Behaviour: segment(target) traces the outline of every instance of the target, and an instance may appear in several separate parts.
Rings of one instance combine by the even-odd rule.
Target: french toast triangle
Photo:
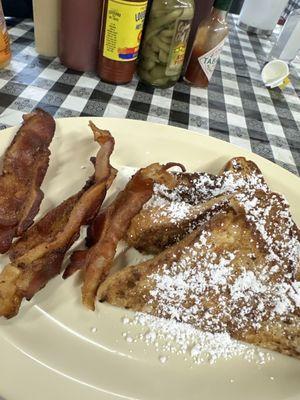
[[[138,250],[150,254],[156,254],[183,238],[186,234],[192,231],[197,225],[213,215],[223,206],[225,200],[233,193],[240,191],[252,191],[257,189],[268,190],[261,172],[254,162],[247,160],[243,157],[236,157],[227,162],[219,175],[213,175],[206,173],[176,173],[177,185],[175,189],[169,190],[163,185],[154,185],[154,194],[139,213],[133,219],[126,236],[127,243]]]
[[[214,332],[228,332],[233,338],[257,345],[295,357],[300,359],[300,286],[295,277],[297,265],[299,261],[299,232],[290,215],[287,203],[281,195],[265,190],[256,190],[233,193],[218,212],[178,242],[150,260],[134,266],[129,266],[107,278],[98,289],[98,297],[100,301],[107,301],[113,305],[151,314],[160,317],[185,322],[205,331]]]

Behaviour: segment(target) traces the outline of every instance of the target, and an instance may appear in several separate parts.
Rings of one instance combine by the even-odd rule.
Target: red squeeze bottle
[[[136,67],[136,61],[138,54],[142,33],[147,6],[147,0],[103,0],[103,4],[101,12],[101,25],[98,67],[97,71],[100,78],[106,82],[116,84],[124,84],[131,81]]]
[[[61,14],[60,21],[59,44],[59,55],[61,63],[67,67],[79,71],[96,71],[100,25],[100,18],[101,0],[61,0]]]

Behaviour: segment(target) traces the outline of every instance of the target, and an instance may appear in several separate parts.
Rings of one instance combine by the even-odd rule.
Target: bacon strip
[[[32,223],[35,216],[39,210],[40,204],[43,198],[43,193],[40,188],[48,167],[50,153],[49,146],[53,137],[55,129],[55,122],[51,115],[40,109],[38,109],[33,112],[23,116],[24,121],[4,155],[3,169],[0,178],[0,253],[4,253],[10,248],[12,241],[15,236],[20,236]]]
[[[105,214],[101,214],[97,218],[91,230],[98,235],[98,240],[94,237],[95,244],[85,253],[80,253],[76,260],[78,264],[74,267],[70,266],[70,272],[79,267],[84,265],[85,268],[84,281],[82,288],[82,300],[84,305],[93,311],[95,307],[94,302],[99,285],[107,276],[112,265],[118,242],[124,237],[133,217],[137,214],[152,195],[154,182],[164,183],[171,188],[175,186],[175,177],[166,171],[171,165],[163,166],[157,163],[149,166],[138,171],[129,182],[124,190],[120,192],[114,202],[105,210]]]
[[[95,175],[90,179],[82,190],[68,199],[51,211],[28,231],[25,236],[13,245],[10,255],[12,262],[6,266],[0,275],[0,315],[9,318],[17,314],[23,298],[29,299],[47,283],[50,279],[59,274],[65,253],[79,236],[81,226],[89,223],[98,211],[104,199],[107,189],[115,175],[115,170],[110,166],[109,159],[114,147],[114,140],[108,131],[101,131],[92,126],[95,139],[101,146],[95,162]]]

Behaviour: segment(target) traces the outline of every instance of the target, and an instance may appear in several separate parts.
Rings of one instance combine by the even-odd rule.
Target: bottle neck
[[[221,11],[225,11],[226,15],[227,14],[231,6],[233,0],[215,0],[213,5],[214,9],[217,9]]]
[[[211,17],[213,19],[217,19],[221,21],[225,21],[228,13],[228,11],[219,9],[214,7],[213,6]]]

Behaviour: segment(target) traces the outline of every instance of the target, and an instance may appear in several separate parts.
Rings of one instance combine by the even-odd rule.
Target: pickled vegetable
[[[180,76],[192,19],[194,14],[194,0],[153,0],[147,27],[145,32],[139,57],[138,72],[141,80],[153,86],[164,88],[174,85]]]

